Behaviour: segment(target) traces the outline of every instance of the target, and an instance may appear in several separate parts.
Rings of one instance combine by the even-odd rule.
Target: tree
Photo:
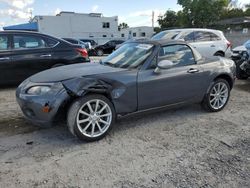
[[[245,5],[246,11],[245,9],[244,15],[246,16],[250,16],[250,4],[246,4],[248,5]]]
[[[158,20],[159,26],[163,29],[171,28],[179,26],[178,25],[178,17],[176,12],[171,10],[169,10],[163,15],[165,16],[160,16]]]
[[[185,25],[189,27],[206,27],[214,23],[219,20],[221,16],[224,9],[228,6],[230,1],[228,0],[178,0],[178,4],[182,6],[183,10],[182,13],[185,18],[187,19],[183,20]]]
[[[129,28],[128,24],[123,22],[124,23],[120,23],[118,27],[119,30]]]
[[[245,11],[244,13],[243,9],[238,8],[234,8],[232,9],[228,9],[224,10],[224,11],[221,18],[223,19],[232,18],[239,17],[243,17],[245,15]]]

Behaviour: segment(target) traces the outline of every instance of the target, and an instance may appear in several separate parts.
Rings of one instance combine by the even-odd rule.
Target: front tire
[[[230,97],[230,93],[231,89],[228,82],[226,80],[222,79],[217,79],[212,85],[209,90],[207,94],[205,96],[203,100],[202,105],[204,109],[210,112],[218,112],[224,109],[224,108],[227,104]]]
[[[89,142],[96,141],[102,139],[111,129],[115,121],[116,114],[112,103],[105,97],[101,95],[95,95],[88,95],[75,101],[71,106],[68,112],[67,117],[67,125],[71,133],[76,136],[81,140]]]

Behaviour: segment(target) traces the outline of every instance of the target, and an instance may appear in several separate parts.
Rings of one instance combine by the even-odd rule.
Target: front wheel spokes
[[[96,103],[95,107],[95,111],[94,112],[96,113],[98,109],[99,105],[99,100],[97,100]]]
[[[102,133],[103,131],[98,121],[96,124],[100,132]]]
[[[92,123],[92,126],[91,135],[93,138],[95,131],[95,123]]]
[[[91,113],[93,113],[94,112],[92,107],[89,101],[87,104],[87,105],[90,112]]]
[[[93,122],[89,122],[85,128],[84,127],[83,132],[86,132],[88,128],[89,128],[92,123]]]

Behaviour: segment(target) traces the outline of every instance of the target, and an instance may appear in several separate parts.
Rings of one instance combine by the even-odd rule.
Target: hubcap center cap
[[[94,122],[98,121],[99,117],[95,114],[91,116],[91,120]]]

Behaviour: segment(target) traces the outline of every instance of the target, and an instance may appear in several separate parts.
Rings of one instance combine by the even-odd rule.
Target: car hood
[[[233,49],[233,51],[247,51],[246,47],[242,45],[243,46],[239,46]]]
[[[31,76],[29,80],[32,82],[39,83],[59,82],[62,81],[72,79],[78,77],[88,76],[93,75],[109,73],[115,72],[124,71],[124,69],[117,68],[113,68],[109,66],[105,66],[98,63],[83,63],[79,64],[69,65],[50,69]]]

